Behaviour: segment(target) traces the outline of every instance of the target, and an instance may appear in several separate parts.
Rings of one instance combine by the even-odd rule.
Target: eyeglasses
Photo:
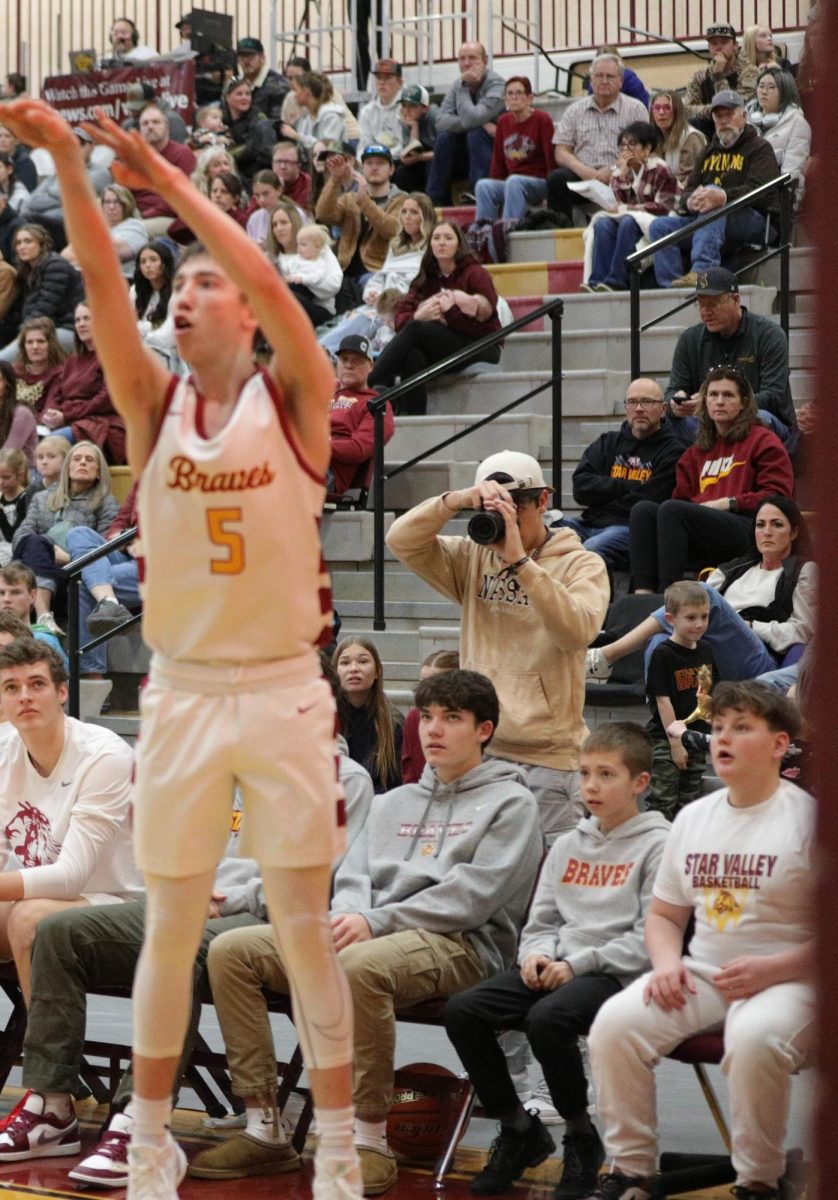
[[[622,139],[618,144],[618,149],[626,148],[633,149],[637,147],[640,143],[633,139]]]
[[[662,399],[645,397],[647,398],[627,399],[624,403],[626,409],[650,409],[663,403]]]

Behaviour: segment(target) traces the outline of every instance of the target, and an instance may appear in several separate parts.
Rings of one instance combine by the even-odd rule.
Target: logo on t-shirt
[[[745,465],[744,460],[736,461],[733,454],[706,462],[702,467],[699,486],[701,494],[708,487],[718,484],[720,480],[729,476],[734,468]]]
[[[51,864],[58,858],[62,846],[53,838],[50,821],[41,810],[23,800],[15,815],[5,827],[5,835],[21,868],[28,868]]]

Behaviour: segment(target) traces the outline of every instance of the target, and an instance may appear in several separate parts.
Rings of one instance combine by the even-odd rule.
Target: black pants
[[[65,586],[62,567],[57,564],[55,557],[55,544],[42,534],[32,533],[23,536],[15,548],[15,558],[31,568],[36,576],[38,587],[49,587],[54,593],[58,591],[64,592]]]
[[[305,285],[290,282],[289,289],[294,295],[300,305],[306,312],[314,327],[316,327],[332,318],[334,314],[318,303],[310,289]]]
[[[369,385],[374,388],[390,387],[398,378],[406,380],[475,342],[471,335],[452,330],[440,322],[415,320],[408,322],[387,345],[378,359],[369,378]],[[424,415],[427,407],[427,396],[425,386],[414,388],[397,400],[394,406],[396,413],[402,415]],[[495,346],[481,354],[481,361],[497,363],[500,358],[500,346]]]
[[[714,566],[746,553],[753,546],[753,522],[750,517],[679,499],[671,499],[659,504],[649,501],[639,501],[632,508],[630,514],[630,561],[634,587],[661,592],[671,583],[682,579],[689,564],[696,561],[702,566]]]
[[[554,1104],[565,1121],[580,1117],[587,1108],[587,1083],[578,1043],[579,1035],[586,1035],[602,1003],[621,989],[616,977],[603,974],[581,975],[551,992],[533,991],[525,985],[517,968],[509,969],[447,1000],[445,1018],[446,1030],[463,1063],[488,1116],[496,1118],[515,1109],[519,1102],[496,1032],[513,1028],[525,1032],[534,1054],[541,1065]]]

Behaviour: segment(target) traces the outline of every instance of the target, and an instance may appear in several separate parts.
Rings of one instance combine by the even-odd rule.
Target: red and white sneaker
[[[125,1188],[128,1177],[128,1153],[133,1125],[131,1118],[122,1113],[114,1115],[103,1132],[94,1151],[79,1162],[69,1173],[70,1179],[91,1184],[105,1188]]]
[[[78,1122],[74,1114],[64,1122],[52,1113],[44,1113],[44,1097],[39,1093],[32,1091],[25,1097],[23,1105],[17,1109],[0,1134],[0,1163],[21,1161],[35,1158],[69,1156],[79,1153],[81,1147]]]

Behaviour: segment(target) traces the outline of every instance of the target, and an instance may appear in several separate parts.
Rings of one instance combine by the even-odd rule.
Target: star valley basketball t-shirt
[[[769,799],[753,807],[735,808],[729,802],[726,788],[687,805],[677,816],[668,839],[654,887],[654,896],[668,904],[691,907],[695,917],[695,932],[689,946],[689,958],[717,967],[742,954],[772,954],[795,948],[812,936],[811,889],[811,843],[814,830],[815,800],[792,783],[783,782]]]

